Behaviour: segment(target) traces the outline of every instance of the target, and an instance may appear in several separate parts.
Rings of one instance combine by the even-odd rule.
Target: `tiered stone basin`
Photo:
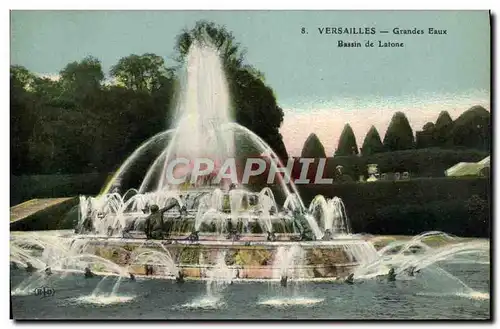
[[[222,252],[226,252],[226,264],[230,267],[239,269],[240,279],[277,279],[275,256],[277,248],[299,246],[305,251],[305,256],[300,268],[294,268],[301,272],[301,279],[328,278],[333,279],[346,276],[357,265],[359,260],[352,259],[346,251],[345,246],[362,245],[368,243],[360,238],[341,238],[331,241],[289,241],[287,234],[278,235],[278,241],[265,241],[265,235],[243,235],[238,241],[228,240],[220,240],[220,236],[212,235],[202,236],[199,241],[193,242],[183,239],[153,240],[119,238],[109,237],[76,237],[87,239],[91,250],[97,255],[123,266],[129,265],[130,272],[139,275],[145,275],[145,264],[129,264],[131,255],[137,248],[144,248],[161,252],[167,250],[175,264],[180,268],[188,278],[203,278],[206,270],[214,264],[217,257]],[[165,273],[162,264],[154,264],[153,269],[153,274]]]

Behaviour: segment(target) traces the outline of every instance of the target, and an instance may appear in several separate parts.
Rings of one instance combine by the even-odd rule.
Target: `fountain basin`
[[[259,234],[251,234],[243,235],[239,241],[223,240],[214,235],[201,235],[199,241],[193,242],[185,239],[151,240],[136,238],[126,238],[77,235],[67,231],[60,231],[57,239],[67,245],[85,245],[85,252],[90,253],[108,260],[124,268],[125,273],[129,272],[135,275],[146,275],[146,269],[144,260],[134,261],[134,255],[141,251],[152,251],[163,254],[171,259],[171,264],[175,264],[176,269],[161,263],[148,261],[153,267],[152,277],[158,277],[168,279],[175,277],[177,269],[181,269],[188,279],[203,279],[208,271],[213,267],[221,253],[225,253],[225,262],[228,268],[238,271],[240,280],[279,280],[279,250],[283,252],[294,248],[303,251],[304,256],[300,263],[287,265],[287,270],[300,274],[291,279],[297,281],[319,279],[331,280],[348,275],[362,260],[362,254],[371,254],[375,258],[376,252],[371,243],[359,236],[342,237],[329,241],[287,241],[291,234],[283,234],[277,237],[287,240],[269,241],[262,241],[266,236]],[[24,233],[15,233],[16,236]]]

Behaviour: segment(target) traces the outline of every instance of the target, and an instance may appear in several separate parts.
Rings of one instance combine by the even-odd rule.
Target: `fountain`
[[[390,266],[398,266],[398,275],[410,266],[424,268],[453,255],[470,253],[485,246],[465,244],[438,251],[419,242],[426,236],[419,236],[407,243],[398,245],[399,251],[391,257],[384,253],[391,248],[378,252],[368,238],[353,234],[342,199],[336,197],[329,200],[320,194],[306,207],[289,175],[273,150],[255,133],[234,122],[226,79],[218,52],[207,43],[195,41],[189,51],[182,81],[174,128],[157,134],[145,142],[126,159],[98,196],[80,196],[78,223],[73,234],[46,236],[32,234],[11,235],[11,261],[24,267],[29,262],[42,271],[49,265],[53,271],[81,271],[90,264],[95,271],[119,277],[114,292],[129,273],[173,279],[181,272],[187,279],[200,278],[207,280],[207,296],[213,299],[235,278],[236,268],[240,279],[278,280],[286,276],[291,282],[309,280],[336,280],[354,272],[357,279],[378,275]],[[253,163],[266,162],[276,183],[266,186],[248,181],[252,167],[251,157],[257,157]],[[407,256],[406,251],[418,244],[425,252],[420,256]],[[160,231],[163,239],[149,239],[145,233],[152,227]],[[139,184],[130,185],[131,177],[139,175],[143,178]],[[150,158],[147,168],[137,169]],[[245,163],[243,174],[237,170]]]
[[[32,295],[35,290],[48,285],[52,287],[69,275],[81,275],[87,270],[102,278],[97,284],[90,296],[81,297],[92,303],[103,303],[103,298],[107,301],[131,300],[118,295],[118,291],[122,277],[128,276],[125,268],[106,258],[96,255],[92,247],[87,241],[72,239],[62,239],[56,236],[32,233],[25,235],[20,235],[17,239],[13,239],[11,243],[11,261],[27,269],[32,267],[34,272],[29,275],[12,290],[12,294],[18,296]],[[110,277],[118,277],[109,292],[104,291],[102,286],[105,280]]]

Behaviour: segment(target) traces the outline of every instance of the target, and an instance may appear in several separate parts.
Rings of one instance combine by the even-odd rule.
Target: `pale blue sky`
[[[56,73],[69,62],[91,55],[98,57],[106,71],[122,57],[134,53],[152,52],[164,56],[170,64],[176,35],[185,27],[191,28],[197,20],[206,19],[226,26],[247,51],[246,61],[265,73],[266,80],[275,91],[281,106],[295,107],[302,103],[326,102],[337,97],[399,97],[421,93],[460,93],[473,90],[489,90],[489,20],[487,11],[433,11],[400,12],[388,11],[277,11],[225,11],[134,11],[16,11],[11,13],[11,59],[13,64],[20,64],[38,73]],[[343,49],[335,47],[338,39],[367,41],[365,36],[343,37],[316,33],[318,27],[329,26],[392,28],[443,28],[448,30],[447,36],[408,36],[378,35],[369,37],[374,40],[400,40],[408,45],[402,49]],[[300,35],[300,27],[308,28],[309,35]]]

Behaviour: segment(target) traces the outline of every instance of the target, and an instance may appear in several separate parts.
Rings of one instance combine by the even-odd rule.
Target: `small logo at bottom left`
[[[49,297],[53,297],[55,294],[55,290],[53,289],[54,288],[42,286],[44,287],[39,287],[34,289],[34,292],[35,296],[39,296],[42,298]]]

